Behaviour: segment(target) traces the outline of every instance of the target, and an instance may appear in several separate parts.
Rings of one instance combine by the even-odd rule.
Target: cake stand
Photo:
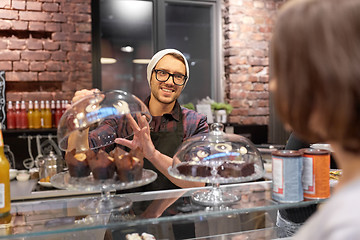
[[[210,189],[197,191],[192,194],[192,200],[196,203],[208,206],[219,206],[232,203],[240,200],[240,196],[235,195],[230,192],[225,192],[221,189],[220,184],[236,183],[252,181],[261,178],[265,173],[260,153],[250,140],[240,135],[223,133],[224,126],[220,123],[215,123],[210,126],[210,132],[194,136],[186,140],[178,149],[173,158],[173,165],[167,170],[172,177],[188,181],[199,182],[203,182],[211,185]]]
[[[104,180],[97,180],[93,178],[92,173],[87,177],[79,178],[71,177],[69,172],[62,172],[55,175],[50,179],[51,184],[55,187],[61,189],[85,191],[100,191],[102,196],[89,199],[83,201],[78,208],[84,212],[109,213],[115,211],[124,211],[128,209],[132,206],[132,202],[129,198],[115,195],[111,195],[111,191],[116,190],[121,190],[130,189],[146,185],[156,180],[157,175],[153,170],[143,169],[142,175],[141,179],[136,181],[126,182],[119,181],[116,175],[113,178]]]
[[[221,184],[226,184],[244,182],[253,181],[254,179],[258,179],[262,177],[264,173],[262,168],[254,164],[254,173],[248,176],[244,177],[228,177],[228,178],[217,176],[217,170],[218,164],[214,164],[211,167],[211,176],[206,177],[196,176],[186,176],[180,173],[177,168],[169,167],[168,171],[170,175],[176,178],[194,182],[202,182],[212,185],[209,189],[200,190],[193,193],[191,197],[192,201],[199,204],[207,206],[216,206],[230,204],[240,200],[240,196],[234,194],[230,192],[226,192],[221,189]]]

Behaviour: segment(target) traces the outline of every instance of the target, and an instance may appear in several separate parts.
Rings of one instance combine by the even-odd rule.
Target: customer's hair
[[[283,122],[289,124],[298,135],[309,142],[334,141],[341,143],[345,149],[355,152],[360,152],[360,0],[296,0],[286,3],[280,12],[274,29],[271,47],[271,79],[275,79],[277,88],[274,94],[275,105],[278,113]],[[309,123],[315,112],[318,119],[319,127],[326,130],[325,134],[317,134]]]

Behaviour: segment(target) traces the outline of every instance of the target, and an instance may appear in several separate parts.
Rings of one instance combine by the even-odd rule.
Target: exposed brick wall
[[[92,87],[91,46],[91,0],[0,0],[0,71],[5,69],[7,100],[62,99],[70,99],[76,89]]]
[[[269,75],[269,43],[277,9],[283,2],[283,0],[223,0],[222,8],[223,20],[224,48],[225,95],[225,101],[231,103],[234,108],[229,118],[229,122],[245,125],[253,124],[260,125],[267,125],[269,122],[269,93],[268,89]]]
[[[75,90],[92,87],[91,58],[91,0],[17,0],[0,0],[0,70],[6,70],[6,78],[7,100],[54,99],[70,99]],[[229,118],[230,122],[245,125],[251,124],[264,125],[269,124],[269,94],[268,90],[269,70],[269,59],[268,52],[269,42],[276,12],[278,8],[285,0],[222,0],[225,83],[225,101],[233,105],[234,109]]]

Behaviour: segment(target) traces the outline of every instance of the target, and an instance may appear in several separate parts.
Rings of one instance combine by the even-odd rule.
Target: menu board
[[[5,71],[0,71],[0,121],[2,129],[4,129],[6,125],[5,126],[6,114],[6,101],[5,96],[6,98],[5,89]]]

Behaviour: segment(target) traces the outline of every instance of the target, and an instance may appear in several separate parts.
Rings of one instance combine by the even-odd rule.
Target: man
[[[158,173],[158,177],[156,181],[146,187],[146,190],[153,190],[168,189],[180,187],[195,187],[204,186],[204,183],[189,182],[171,177],[167,171],[168,167],[172,166],[173,159],[172,158],[180,144],[188,138],[197,134],[208,132],[208,126],[206,116],[180,106],[177,100],[189,79],[189,69],[187,61],[183,54],[179,51],[174,49],[164,49],[154,55],[148,65],[147,70],[147,79],[151,90],[151,94],[144,102],[148,107],[153,118],[150,126],[145,119],[141,119],[138,124],[132,121],[132,127],[134,131],[134,137],[131,141],[120,137],[116,139],[116,143],[123,145],[132,149],[139,148],[141,149],[146,159],[144,164],[144,168],[153,170]],[[82,90],[75,93],[73,103],[82,97],[91,93],[89,90]]]

